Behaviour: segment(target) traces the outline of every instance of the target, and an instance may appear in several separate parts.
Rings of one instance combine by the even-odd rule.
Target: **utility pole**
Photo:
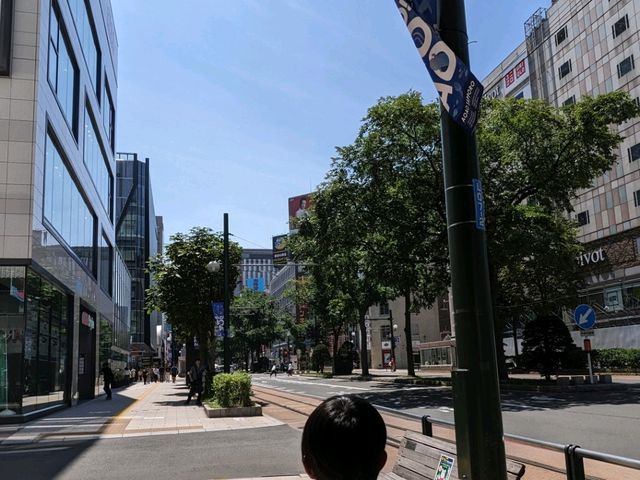
[[[453,371],[455,424],[459,477],[471,480],[506,480],[506,464],[497,367],[484,218],[484,204],[475,134],[464,130],[441,105],[441,118],[447,221],[457,353],[457,368]],[[470,69],[464,0],[438,0],[438,29],[442,39]]]
[[[229,236],[228,213],[224,213],[223,248],[224,289],[224,336],[223,340],[224,360],[224,373],[230,373],[230,365],[231,363],[229,339],[230,328],[229,307],[230,302],[229,281]]]

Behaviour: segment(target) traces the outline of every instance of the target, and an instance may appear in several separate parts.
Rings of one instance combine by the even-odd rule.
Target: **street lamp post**
[[[224,323],[223,330],[224,371],[224,373],[230,373],[231,356],[230,347],[230,325],[229,310],[230,302],[229,279],[229,244],[228,213],[224,213],[223,248],[223,263],[222,265],[224,278],[223,293],[224,291],[223,314],[223,319]],[[220,271],[220,263],[214,260],[207,264],[207,268],[211,273]]]
[[[397,329],[397,325],[394,325],[393,322],[392,310],[390,308],[389,313],[389,321],[391,341],[391,359],[393,363],[393,367],[392,370],[396,368],[395,344],[395,330]]]

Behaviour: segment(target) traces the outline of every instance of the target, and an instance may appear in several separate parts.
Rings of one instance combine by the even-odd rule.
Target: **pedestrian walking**
[[[112,400],[112,390],[111,390],[114,380],[114,376],[113,372],[109,366],[108,362],[104,362],[101,372],[103,376],[104,390],[106,394],[106,400]]]
[[[148,372],[146,368],[142,371],[143,384],[146,385],[147,383],[148,376]]]
[[[195,395],[197,395],[197,404],[202,406],[201,399],[203,381],[202,377],[203,377],[204,370],[201,366],[200,358],[197,358],[194,364],[191,368],[189,372],[190,382],[190,388],[187,400],[184,404],[189,405],[191,398]]]
[[[275,364],[273,364],[271,369],[270,372],[270,377],[271,379],[272,375],[275,375],[277,379],[277,368]]]
[[[178,371],[177,367],[175,365],[171,367],[171,374],[172,382],[175,384]]]

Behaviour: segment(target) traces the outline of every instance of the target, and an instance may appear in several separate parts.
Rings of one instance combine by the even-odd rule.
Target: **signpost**
[[[576,324],[580,329],[585,330],[591,330],[596,322],[596,312],[590,305],[582,304],[575,308],[574,315],[574,320]]]
[[[596,322],[596,311],[589,305],[585,304],[581,304],[574,310],[574,320],[577,326],[582,330],[581,334],[587,336],[593,336],[593,328]],[[591,358],[591,340],[585,337],[583,344],[583,348],[587,355],[590,383],[593,385],[594,381]]]

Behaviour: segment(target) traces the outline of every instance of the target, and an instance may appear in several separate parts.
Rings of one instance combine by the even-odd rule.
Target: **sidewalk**
[[[228,418],[208,418],[205,414],[203,408],[194,404],[184,405],[188,392],[184,383],[155,383],[144,385],[140,382],[113,391],[113,400],[106,400],[105,395],[22,425],[0,427],[0,445],[25,444],[46,441],[61,441],[131,437],[135,436],[180,434],[224,430],[248,429],[282,425],[282,422],[267,416]]]

